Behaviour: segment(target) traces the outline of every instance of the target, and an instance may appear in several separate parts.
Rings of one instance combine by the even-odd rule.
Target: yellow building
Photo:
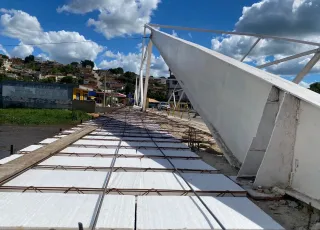
[[[93,89],[91,88],[80,85],[79,88],[74,88],[73,91],[73,100],[87,100],[89,99],[88,94],[89,91],[93,91]]]

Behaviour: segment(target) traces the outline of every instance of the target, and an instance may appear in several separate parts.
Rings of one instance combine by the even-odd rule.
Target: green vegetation
[[[33,55],[30,55],[26,57],[25,56],[24,63],[30,63],[35,61],[35,59]]]
[[[67,124],[72,124],[80,122],[80,120],[84,121],[89,119],[92,117],[85,112],[79,111],[75,111],[56,109],[0,109],[0,124],[6,124],[29,125],[44,125]]]
[[[82,67],[84,67],[84,69],[87,65],[91,66],[92,70],[94,67],[94,62],[90,60],[82,60],[81,63]]]
[[[320,93],[320,82],[316,82],[312,84],[311,84],[309,88],[311,90],[317,93]]]

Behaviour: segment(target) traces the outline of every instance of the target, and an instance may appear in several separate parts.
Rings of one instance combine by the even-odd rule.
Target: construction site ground
[[[266,200],[257,200],[250,197],[249,198],[264,211],[280,224],[286,229],[301,230],[315,230],[320,229],[320,212],[306,204],[284,194],[280,199],[272,200],[264,199]],[[184,133],[188,132],[188,126],[195,128],[203,132],[196,137],[204,142],[208,141],[211,143],[201,143],[199,151],[195,151],[205,162],[219,170],[222,173],[229,176],[236,176],[239,169],[232,167],[225,158],[214,139],[212,137],[208,128],[200,117],[193,118],[193,114],[190,115],[186,112],[179,113],[179,112],[153,110],[149,110],[149,113],[152,113],[172,121],[187,126],[181,129],[179,133],[176,132],[172,134],[177,137],[182,137]],[[279,195],[278,192],[271,189],[261,189],[260,192],[267,194],[274,194]],[[244,184],[250,184],[249,180]],[[170,129],[169,124],[166,128]]]
[[[171,116],[168,118],[166,112],[153,111],[148,111],[150,116],[159,116],[159,124],[161,128],[166,129],[176,138],[192,145],[195,152],[208,164],[219,170],[219,173],[232,177],[237,175],[238,169],[231,166],[224,157],[216,142],[212,137],[209,130],[201,120],[201,117],[196,120],[180,119],[179,116]],[[284,196],[276,200],[256,200],[249,197],[260,208],[286,229],[300,230],[311,229],[320,229],[320,223],[319,212],[314,209],[310,209],[309,206],[294,199],[288,196]],[[43,127],[39,126],[33,127],[22,127],[0,126],[0,141],[1,151],[0,159],[8,155],[10,143],[13,143],[15,150],[21,149],[25,147],[36,143],[46,138],[51,137],[59,133],[60,128],[65,129],[69,127],[61,127],[55,126]],[[271,189],[261,189],[261,192],[266,194],[279,193]],[[245,183],[250,185],[250,180]]]

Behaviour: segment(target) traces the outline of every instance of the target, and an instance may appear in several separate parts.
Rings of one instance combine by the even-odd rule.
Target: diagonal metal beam
[[[255,43],[254,43],[246,54],[242,57],[241,61],[242,63],[245,59],[250,53],[259,42],[261,39],[262,38],[258,38]]]
[[[295,83],[299,84],[303,79],[310,71],[317,62],[319,61],[320,57],[320,52],[317,52],[306,65],[302,70],[296,77],[293,81]]]
[[[255,67],[258,68],[263,68],[273,65],[281,63],[287,61],[291,60],[305,56],[318,52],[320,52],[320,48],[311,50],[301,53],[286,57],[287,58],[283,58],[275,61],[269,62],[265,64],[258,66]]]

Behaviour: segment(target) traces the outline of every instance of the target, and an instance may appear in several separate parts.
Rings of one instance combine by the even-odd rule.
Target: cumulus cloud
[[[105,69],[121,67],[126,71],[130,71],[134,72],[138,74],[139,73],[141,58],[141,53],[130,53],[126,54],[120,53],[114,54],[111,52],[114,55],[109,55],[115,57],[110,60],[104,60],[99,64],[99,68]],[[156,56],[152,54],[151,59],[151,69],[150,71],[152,76],[158,77],[163,76],[168,76],[168,67],[161,56]]]
[[[176,31],[174,30],[172,30],[172,36],[177,37],[178,37],[178,35]]]
[[[311,41],[320,42],[320,25],[318,22],[320,19],[320,0],[263,0],[248,7],[244,7],[242,14],[235,26],[235,31],[282,36]],[[305,51],[316,48],[313,46],[272,40],[263,38],[255,48],[246,61],[249,61],[259,65],[263,64],[273,59],[278,59]],[[215,37],[211,41],[212,49],[233,57],[239,59],[245,55],[257,38],[242,36],[232,35],[228,36]],[[268,67],[266,70],[279,75],[297,74],[304,66],[310,58],[310,55],[299,59]],[[312,72],[320,72],[318,65],[313,68]]]
[[[144,24],[149,23],[151,18],[152,12],[156,9],[158,4],[160,0],[88,0],[70,0],[69,3],[62,6],[57,9],[58,12],[68,12],[78,14],[83,14],[95,11],[99,12],[97,19],[90,18],[87,23],[88,26],[93,26],[96,32],[102,33],[105,37],[109,39],[118,36],[130,35],[139,33],[142,34]]]
[[[32,16],[25,12],[18,10],[10,10],[0,9],[2,14],[0,20],[3,35],[14,38],[19,39],[22,44],[31,44],[52,43],[54,44],[39,45],[35,45],[43,51],[48,54],[50,59],[65,63],[69,63],[73,61],[79,61],[83,59],[87,59],[94,60],[103,49],[103,47],[92,41],[88,40],[77,32],[61,31],[50,31],[46,32],[42,29],[40,24],[36,17]],[[21,52],[18,56],[22,56],[22,52],[29,53],[32,47],[30,46],[22,46],[20,47],[16,47],[13,51],[14,54]],[[75,42],[73,43],[66,43],[68,42]],[[56,44],[58,43],[64,43],[62,44]]]
[[[18,47],[17,45],[11,52],[11,56],[14,57],[25,58],[27,56],[32,54],[34,50],[34,48],[33,47],[28,45],[24,45],[23,43],[20,43]]]
[[[9,56],[10,56],[6,49],[0,44],[0,52],[1,52],[6,55]]]

